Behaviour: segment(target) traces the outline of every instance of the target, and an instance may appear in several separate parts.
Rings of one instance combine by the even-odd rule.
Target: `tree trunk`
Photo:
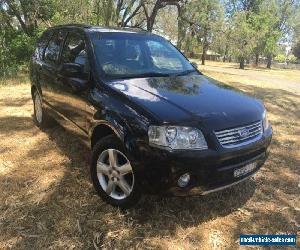
[[[239,68],[242,69],[244,69],[245,63],[245,61],[243,57],[241,58],[240,59],[240,64]]]
[[[205,65],[206,53],[208,49],[207,34],[207,30],[205,30],[204,37],[203,45],[202,56],[201,61],[202,59],[202,65]]]
[[[255,55],[255,66],[258,66],[259,60],[259,55],[257,52]]]
[[[99,27],[100,23],[100,4],[99,0],[97,1],[96,2],[96,23]]]
[[[181,50],[183,38],[184,37],[183,34],[183,22],[181,18],[179,16],[178,18],[178,28],[177,43],[177,47],[180,51]]]
[[[223,59],[223,62],[226,62],[226,58],[228,58],[228,45],[226,45]]]
[[[152,32],[153,28],[153,24],[155,24],[150,20],[148,21],[147,22],[147,31]]]
[[[158,13],[159,7],[160,9],[159,1],[157,1],[154,6],[152,10],[152,13],[149,15],[148,15],[145,5],[144,8],[146,16],[147,24],[147,31],[152,32],[155,20]]]
[[[272,57],[272,55],[268,55],[267,58],[267,68],[270,69],[271,69]]]
[[[203,46],[202,56],[201,57],[201,61],[202,63],[200,64],[205,65],[206,54],[206,50]]]

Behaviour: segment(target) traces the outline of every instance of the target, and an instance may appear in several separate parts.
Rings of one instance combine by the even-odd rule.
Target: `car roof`
[[[63,25],[60,25],[54,26],[48,29],[53,29],[68,28],[72,29],[73,28],[78,28],[86,31],[95,32],[107,32],[105,33],[113,32],[130,33],[149,34],[153,34],[148,31],[141,28],[137,28],[121,27],[104,27],[96,26],[85,24],[67,24]]]

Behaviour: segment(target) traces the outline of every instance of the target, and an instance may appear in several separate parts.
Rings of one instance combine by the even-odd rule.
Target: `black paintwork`
[[[93,34],[104,32],[115,32],[154,36],[150,33],[124,29],[119,30],[81,25],[65,25],[52,28],[45,33],[46,40],[58,31],[64,39],[69,32],[78,32],[84,37],[91,71],[89,80],[67,77],[60,74],[61,63],[59,58],[56,63],[51,65],[43,60],[43,48],[48,44],[41,40],[37,49],[32,58],[31,67],[32,90],[38,90],[43,99],[44,106],[60,121],[64,120],[69,121],[64,125],[71,125],[92,145],[99,134],[103,134],[110,130],[120,138],[126,147],[128,154],[136,169],[137,173],[146,183],[150,178],[152,190],[164,190],[175,187],[178,176],[188,171],[192,173],[193,180],[188,189],[198,185],[205,190],[229,184],[235,181],[232,173],[234,169],[246,164],[249,160],[257,159],[260,167],[264,162],[267,156],[266,152],[272,138],[272,128],[267,129],[259,141],[240,148],[228,149],[221,147],[212,131],[246,125],[253,122],[261,120],[264,109],[262,103],[235,90],[203,75],[197,71],[184,76],[156,77],[114,80],[109,80],[102,77],[94,55],[90,39]],[[149,124],[155,125],[166,124],[191,126],[201,129],[208,143],[209,150],[197,151],[169,151],[149,146],[147,132]]]

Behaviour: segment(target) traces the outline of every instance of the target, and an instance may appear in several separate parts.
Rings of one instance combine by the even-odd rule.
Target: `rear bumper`
[[[184,151],[168,152],[162,149],[152,148],[150,152],[143,155],[146,186],[156,193],[165,193],[180,196],[202,194],[206,194],[217,191],[238,184],[251,176],[260,169],[266,160],[268,155],[267,150],[272,138],[272,129],[270,128],[262,137],[259,141],[239,148],[228,149],[219,147],[215,149],[210,149],[202,151]],[[246,174],[239,177],[234,177],[234,171],[252,162],[256,162],[256,168]],[[191,177],[190,183],[184,188],[180,188],[177,183],[179,177],[184,173],[189,173]]]

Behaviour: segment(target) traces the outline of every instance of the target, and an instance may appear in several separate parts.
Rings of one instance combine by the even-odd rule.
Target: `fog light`
[[[183,188],[187,186],[189,184],[191,177],[190,179],[190,174],[188,173],[187,173],[183,174],[183,175],[179,177],[178,182],[177,182],[179,187]]]

